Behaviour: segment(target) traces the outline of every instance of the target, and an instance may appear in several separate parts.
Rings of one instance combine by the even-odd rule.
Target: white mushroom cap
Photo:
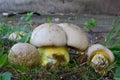
[[[25,43],[18,43],[14,45],[13,45],[11,49],[10,50],[9,55],[8,53],[8,58],[10,63],[17,64],[25,66],[33,66],[37,64],[38,64],[39,60],[38,61],[39,57],[39,55],[38,57],[39,53],[38,50],[33,46],[31,44]]]
[[[25,35],[25,33],[23,32],[14,32],[10,34],[8,38],[9,40],[16,41],[20,40],[22,37],[20,37]]]
[[[66,45],[66,41],[67,41],[66,37],[66,33],[64,32],[62,28],[60,28],[57,24],[51,23],[47,23],[43,24],[39,26],[34,29],[31,36],[30,43],[33,44],[33,45],[38,47],[43,46],[51,46],[49,45],[53,46],[51,45],[56,46],[62,46]]]
[[[94,55],[95,54],[91,54],[95,51],[100,50],[104,50],[107,54],[109,58],[111,63],[113,62],[115,58],[112,52],[107,48],[100,44],[95,44],[90,47],[88,49],[87,53],[88,57],[93,57]]]
[[[85,32],[78,26],[68,23],[59,23],[61,24],[57,24],[66,32],[67,36],[67,41],[68,39],[67,44],[67,45],[78,49],[81,50],[85,50],[88,46],[88,39]]]

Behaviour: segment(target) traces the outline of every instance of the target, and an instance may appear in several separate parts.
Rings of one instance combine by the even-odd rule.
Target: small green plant
[[[94,28],[96,24],[96,22],[94,18],[91,18],[90,21],[86,21],[84,24],[84,27],[86,30],[93,31],[92,28]]]
[[[7,54],[4,54],[4,48],[2,44],[0,42],[0,67],[2,67],[6,65],[7,63]]]
[[[25,15],[24,15],[20,18],[22,22],[18,25],[20,26],[18,26],[20,31],[27,32],[31,31],[33,28],[34,27],[32,23],[32,19],[31,19],[33,15],[33,12],[29,12]]]
[[[31,13],[28,13],[20,18],[22,19],[21,20],[25,22],[23,22],[19,25],[20,27],[20,31],[22,31],[26,33],[22,38],[22,39],[18,41],[23,42],[29,42],[29,37],[30,39],[31,33],[32,31],[34,26],[32,25],[32,21],[31,17],[33,16],[33,12],[29,12]]]
[[[31,17],[33,16],[33,12],[28,12],[28,13],[20,18],[22,20],[24,20],[28,22],[29,23],[31,23],[32,22]]]
[[[0,80],[12,80],[13,75],[11,74],[13,73],[7,72],[3,72],[5,73],[0,73]]]
[[[47,17],[46,21],[47,23],[51,23],[51,18],[49,17]]]
[[[0,67],[2,67],[6,65],[8,61],[7,56],[7,54],[2,54],[4,55],[0,56]]]
[[[4,36],[7,35],[12,31],[12,30],[11,26],[8,24],[6,24],[2,22],[0,22],[0,40],[6,37]]]

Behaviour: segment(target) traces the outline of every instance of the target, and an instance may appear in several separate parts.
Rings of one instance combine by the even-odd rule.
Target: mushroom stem
[[[102,72],[101,71],[105,70],[110,63],[110,59],[108,54],[103,50],[102,49],[100,50],[93,51],[90,57],[90,61],[89,59],[90,63],[90,64],[95,70],[95,71],[101,74]]]
[[[109,62],[107,58],[102,54],[97,54],[92,58],[90,63],[93,68],[94,68],[96,72],[99,72],[104,69],[109,65]]]
[[[92,60],[93,58],[93,57],[97,56],[99,59],[99,57],[103,57],[104,55],[104,59],[105,57],[108,61],[109,64],[110,62],[110,56],[105,52],[107,51],[100,49],[102,50],[99,50],[93,51],[89,59]]]
[[[40,60],[41,65],[45,66],[46,65],[48,64],[61,65],[68,63],[70,59],[69,57],[68,48],[65,46],[55,47],[57,46],[43,46],[45,47],[40,47],[38,48],[39,54],[41,58],[41,62]]]

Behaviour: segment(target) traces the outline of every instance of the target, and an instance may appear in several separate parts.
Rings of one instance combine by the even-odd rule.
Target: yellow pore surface
[[[41,65],[45,66],[45,65],[49,64],[58,65],[62,65],[68,63],[70,59],[68,51],[68,48],[64,46],[59,47],[51,46],[46,46],[42,47],[39,47],[38,49],[40,56],[40,61]]]

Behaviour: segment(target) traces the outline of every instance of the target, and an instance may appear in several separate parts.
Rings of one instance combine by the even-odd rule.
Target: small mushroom
[[[105,74],[106,72],[106,68],[112,63],[113,63],[115,58],[112,52],[107,48],[100,44],[95,44],[93,45],[88,48],[87,54],[88,58],[89,61],[88,61],[90,64],[95,70],[97,72],[101,74]]]
[[[10,34],[8,38],[9,40],[16,41],[20,40],[22,37],[23,36],[26,34],[23,32],[14,32]]]
[[[69,55],[68,50],[66,45],[67,39],[66,34],[63,29],[56,24],[52,23],[45,23],[35,28],[32,33],[30,40],[30,43],[35,46],[38,47],[39,52],[41,60],[40,61],[40,62],[43,66],[51,64],[57,65],[61,65],[65,64],[69,62]]]
[[[82,51],[86,50],[88,47],[88,39],[85,32],[78,26],[70,23],[59,23],[61,24],[57,24],[66,32],[67,38],[67,45],[71,47],[75,48],[79,51],[81,52]]]
[[[29,67],[30,66],[34,66],[38,64],[38,62],[39,56],[38,58],[39,53],[37,49],[33,46],[31,44],[25,43],[16,43],[16,44],[11,47],[13,48],[11,48],[9,53],[8,56],[8,60],[10,63],[24,66]]]

